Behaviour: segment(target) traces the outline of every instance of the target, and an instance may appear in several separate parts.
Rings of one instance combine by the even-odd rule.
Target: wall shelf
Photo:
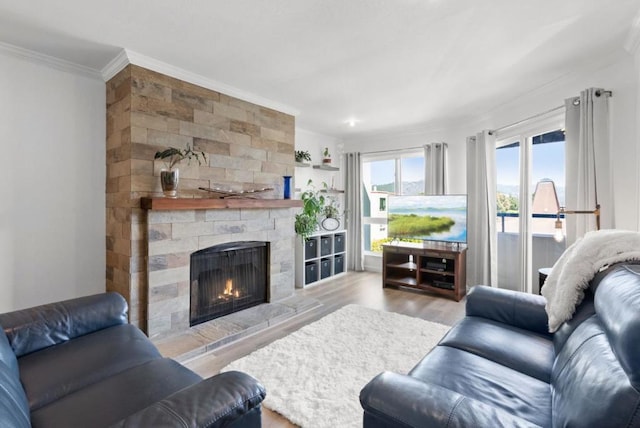
[[[319,164],[321,165],[313,165],[313,168],[316,169],[324,170],[329,171],[339,171],[339,168],[324,164]]]
[[[296,161],[295,164],[296,167],[310,167],[311,165],[312,164],[301,162]]]

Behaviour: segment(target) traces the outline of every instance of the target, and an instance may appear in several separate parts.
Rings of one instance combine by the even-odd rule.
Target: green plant
[[[310,178],[307,183],[308,189],[301,194],[301,199],[303,202],[303,208],[301,213],[296,214],[294,226],[296,234],[300,235],[305,240],[307,240],[311,234],[315,233],[318,223],[318,218],[323,211],[325,206],[326,197],[319,192],[313,184]]]
[[[207,161],[206,156],[204,152],[194,152],[190,146],[191,145],[187,145],[186,149],[179,149],[171,147],[163,151],[159,151],[155,153],[154,159],[159,159],[163,160],[169,171],[172,171],[174,166],[186,158],[190,164],[192,159],[194,159],[201,165],[201,161],[200,156],[202,156],[202,160]]]
[[[329,151],[328,147],[325,147],[323,152],[323,156],[326,160],[327,159],[331,158],[331,155]]]
[[[295,158],[296,162],[302,162],[306,161],[310,162],[311,160],[311,156],[309,152],[310,151],[295,151]]]

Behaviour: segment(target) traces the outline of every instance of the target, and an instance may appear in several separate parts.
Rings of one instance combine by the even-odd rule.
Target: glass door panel
[[[498,258],[497,262],[498,270],[498,287],[515,290],[521,290],[520,278],[521,278],[519,257],[520,251],[520,177],[521,171],[520,167],[521,147],[520,142],[514,142],[497,148],[496,153],[496,170],[497,236]]]

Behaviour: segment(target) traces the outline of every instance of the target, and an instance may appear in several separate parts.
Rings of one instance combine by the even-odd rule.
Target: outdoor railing
[[[505,217],[519,217],[519,213],[502,212],[498,212],[497,217],[501,218],[501,231],[498,232],[505,233]],[[547,214],[535,213],[531,215],[534,218],[552,218],[554,219],[558,216],[555,214]],[[564,213],[559,215],[561,219],[565,217]]]

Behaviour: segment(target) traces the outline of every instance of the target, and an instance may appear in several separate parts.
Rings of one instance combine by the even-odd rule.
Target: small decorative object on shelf
[[[284,199],[291,199],[291,180],[292,176],[283,176],[284,182],[283,192],[284,194]]]
[[[329,151],[328,147],[325,147],[323,153],[323,158],[322,163],[327,165],[331,164],[331,155]]]
[[[307,151],[295,151],[295,159],[296,163],[300,165],[308,166],[310,165],[306,162],[311,162],[311,156],[309,152]]]
[[[171,147],[163,151],[155,152],[154,159],[161,159],[167,167],[167,170],[161,171],[160,178],[163,194],[167,197],[176,198],[177,194],[179,179],[179,170],[175,166],[186,158],[189,162],[193,159],[197,160],[199,165],[201,165],[200,155],[206,163],[206,156],[204,152],[197,153],[193,151],[189,144],[185,149],[179,149]]]
[[[259,193],[275,190],[272,188],[258,188],[246,190],[237,191],[231,190],[227,190],[216,187],[217,188],[211,188],[199,187],[198,189],[211,193],[213,198],[225,199],[226,198],[249,199],[255,199],[254,194]]]

